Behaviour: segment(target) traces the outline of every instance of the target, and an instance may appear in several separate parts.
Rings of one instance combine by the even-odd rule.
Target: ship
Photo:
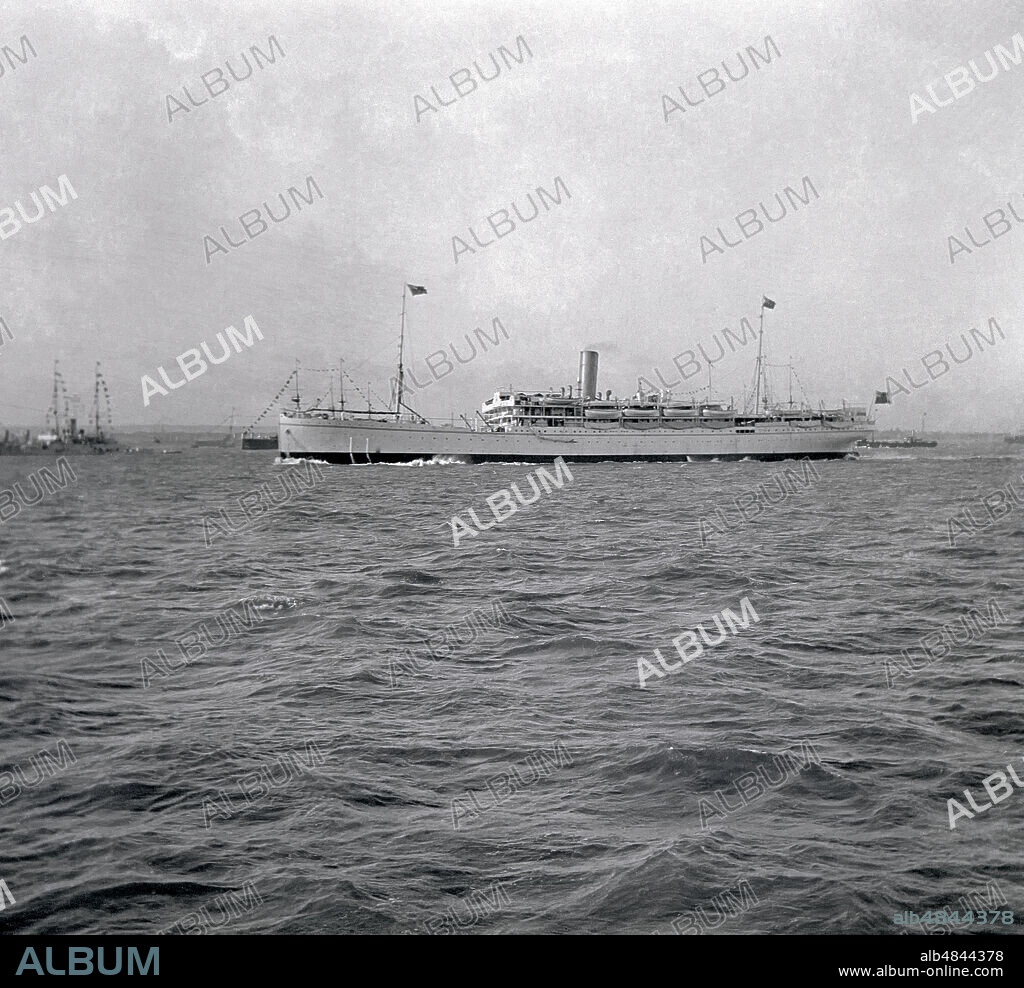
[[[110,435],[112,415],[110,397],[99,363],[95,365],[93,407],[89,431],[81,427],[73,408],[78,401],[78,396],[68,394],[63,376],[55,360],[52,396],[43,432],[32,438],[30,429],[26,431],[23,441],[6,429],[0,447],[0,455],[21,455],[44,454],[58,455],[101,454],[121,451],[119,445]],[[105,402],[107,432],[101,428],[101,392]]]
[[[890,448],[894,449],[915,448],[933,448],[938,445],[937,441],[919,439],[913,434],[902,439],[882,440],[863,440],[858,443],[858,447],[867,448]]]
[[[903,449],[910,448],[933,448],[938,446],[938,441],[917,438],[916,432],[912,432],[909,436],[905,436],[901,439],[862,440],[858,443],[858,447],[871,448]],[[925,415],[922,415],[921,429],[923,433],[924,427]]]
[[[192,442],[192,448],[228,448],[234,445],[235,437],[233,428],[234,414],[233,408],[229,420],[228,430],[227,434],[218,439],[196,440]]]
[[[296,373],[295,409],[279,413],[279,447],[283,458],[314,459],[339,464],[406,463],[444,459],[456,462],[536,462],[673,461],[838,459],[855,456],[854,445],[872,436],[874,425],[865,407],[818,408],[770,405],[763,353],[764,314],[776,304],[765,296],[761,308],[753,407],[740,411],[730,403],[674,398],[670,390],[642,390],[625,399],[598,392],[599,353],[591,348],[580,351],[576,386],[533,391],[501,388],[483,403],[473,423],[462,416],[463,426],[431,422],[403,401],[403,364],[406,294],[403,289],[402,326],[394,407],[373,408],[367,395],[365,408],[327,407],[302,408]],[[405,286],[417,294],[426,293],[420,286]]]
[[[243,432],[241,442],[241,449],[246,451],[259,450],[277,450],[279,447],[279,440],[277,435],[257,434],[253,430],[249,429]]]

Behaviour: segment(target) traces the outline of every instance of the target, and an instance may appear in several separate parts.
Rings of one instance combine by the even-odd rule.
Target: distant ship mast
[[[66,438],[67,422],[70,414],[68,406],[68,399],[65,382],[59,368],[59,361],[54,360],[54,376],[51,406],[47,414],[47,426],[49,426],[50,415],[53,415],[53,435],[62,440]],[[63,398],[63,415],[61,409],[61,402]]]
[[[94,392],[94,406],[93,410],[94,420],[94,434],[97,442],[105,442],[113,432],[111,400],[107,384],[101,370],[99,361],[95,369]],[[106,434],[100,429],[100,392],[101,388],[104,396],[106,412]]]
[[[98,442],[100,438],[99,388],[100,375],[99,364],[97,361],[94,383],[94,405],[93,409],[94,427],[94,437]]]

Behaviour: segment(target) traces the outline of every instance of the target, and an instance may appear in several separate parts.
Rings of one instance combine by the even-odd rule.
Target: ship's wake
[[[458,465],[466,465],[466,460],[450,455],[437,455],[427,459],[420,458],[404,463],[388,464],[394,466],[417,467],[447,466]]]

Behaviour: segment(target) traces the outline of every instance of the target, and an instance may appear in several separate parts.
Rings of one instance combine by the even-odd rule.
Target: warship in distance
[[[95,367],[93,405],[89,432],[81,427],[76,413],[71,410],[80,400],[79,396],[68,394],[64,378],[55,361],[51,404],[46,413],[46,427],[32,440],[31,431],[26,432],[23,441],[6,429],[0,444],[0,455],[61,454],[101,454],[121,451],[117,443],[110,435],[112,414],[110,396],[105,379],[97,362]],[[105,403],[107,432],[101,428],[101,392]]]
[[[351,410],[330,408],[301,410],[299,395],[292,399],[297,409],[280,413],[279,446],[282,457],[315,459],[342,464],[411,462],[441,457],[463,462],[546,462],[561,457],[567,462],[634,461],[666,461],[836,459],[852,454],[856,443],[872,436],[874,424],[864,406],[821,409],[769,407],[766,388],[762,406],[762,381],[767,383],[762,355],[764,312],[776,304],[766,297],[761,305],[754,411],[743,412],[721,403],[674,399],[669,391],[640,392],[627,399],[602,398],[597,388],[598,352],[581,350],[576,388],[540,391],[499,390],[480,407],[478,426],[432,424],[403,402],[402,350],[404,346],[405,298],[404,290],[396,408]]]

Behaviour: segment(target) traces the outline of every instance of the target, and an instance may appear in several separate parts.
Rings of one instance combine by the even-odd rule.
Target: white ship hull
[[[853,452],[855,443],[874,434],[871,423],[793,425],[789,423],[767,422],[737,427],[651,428],[530,428],[494,431],[403,422],[281,414],[279,426],[279,445],[281,456],[357,464],[412,461],[443,457],[465,462],[546,462],[562,456],[567,462],[632,461],[657,461],[825,459],[842,458]]]

